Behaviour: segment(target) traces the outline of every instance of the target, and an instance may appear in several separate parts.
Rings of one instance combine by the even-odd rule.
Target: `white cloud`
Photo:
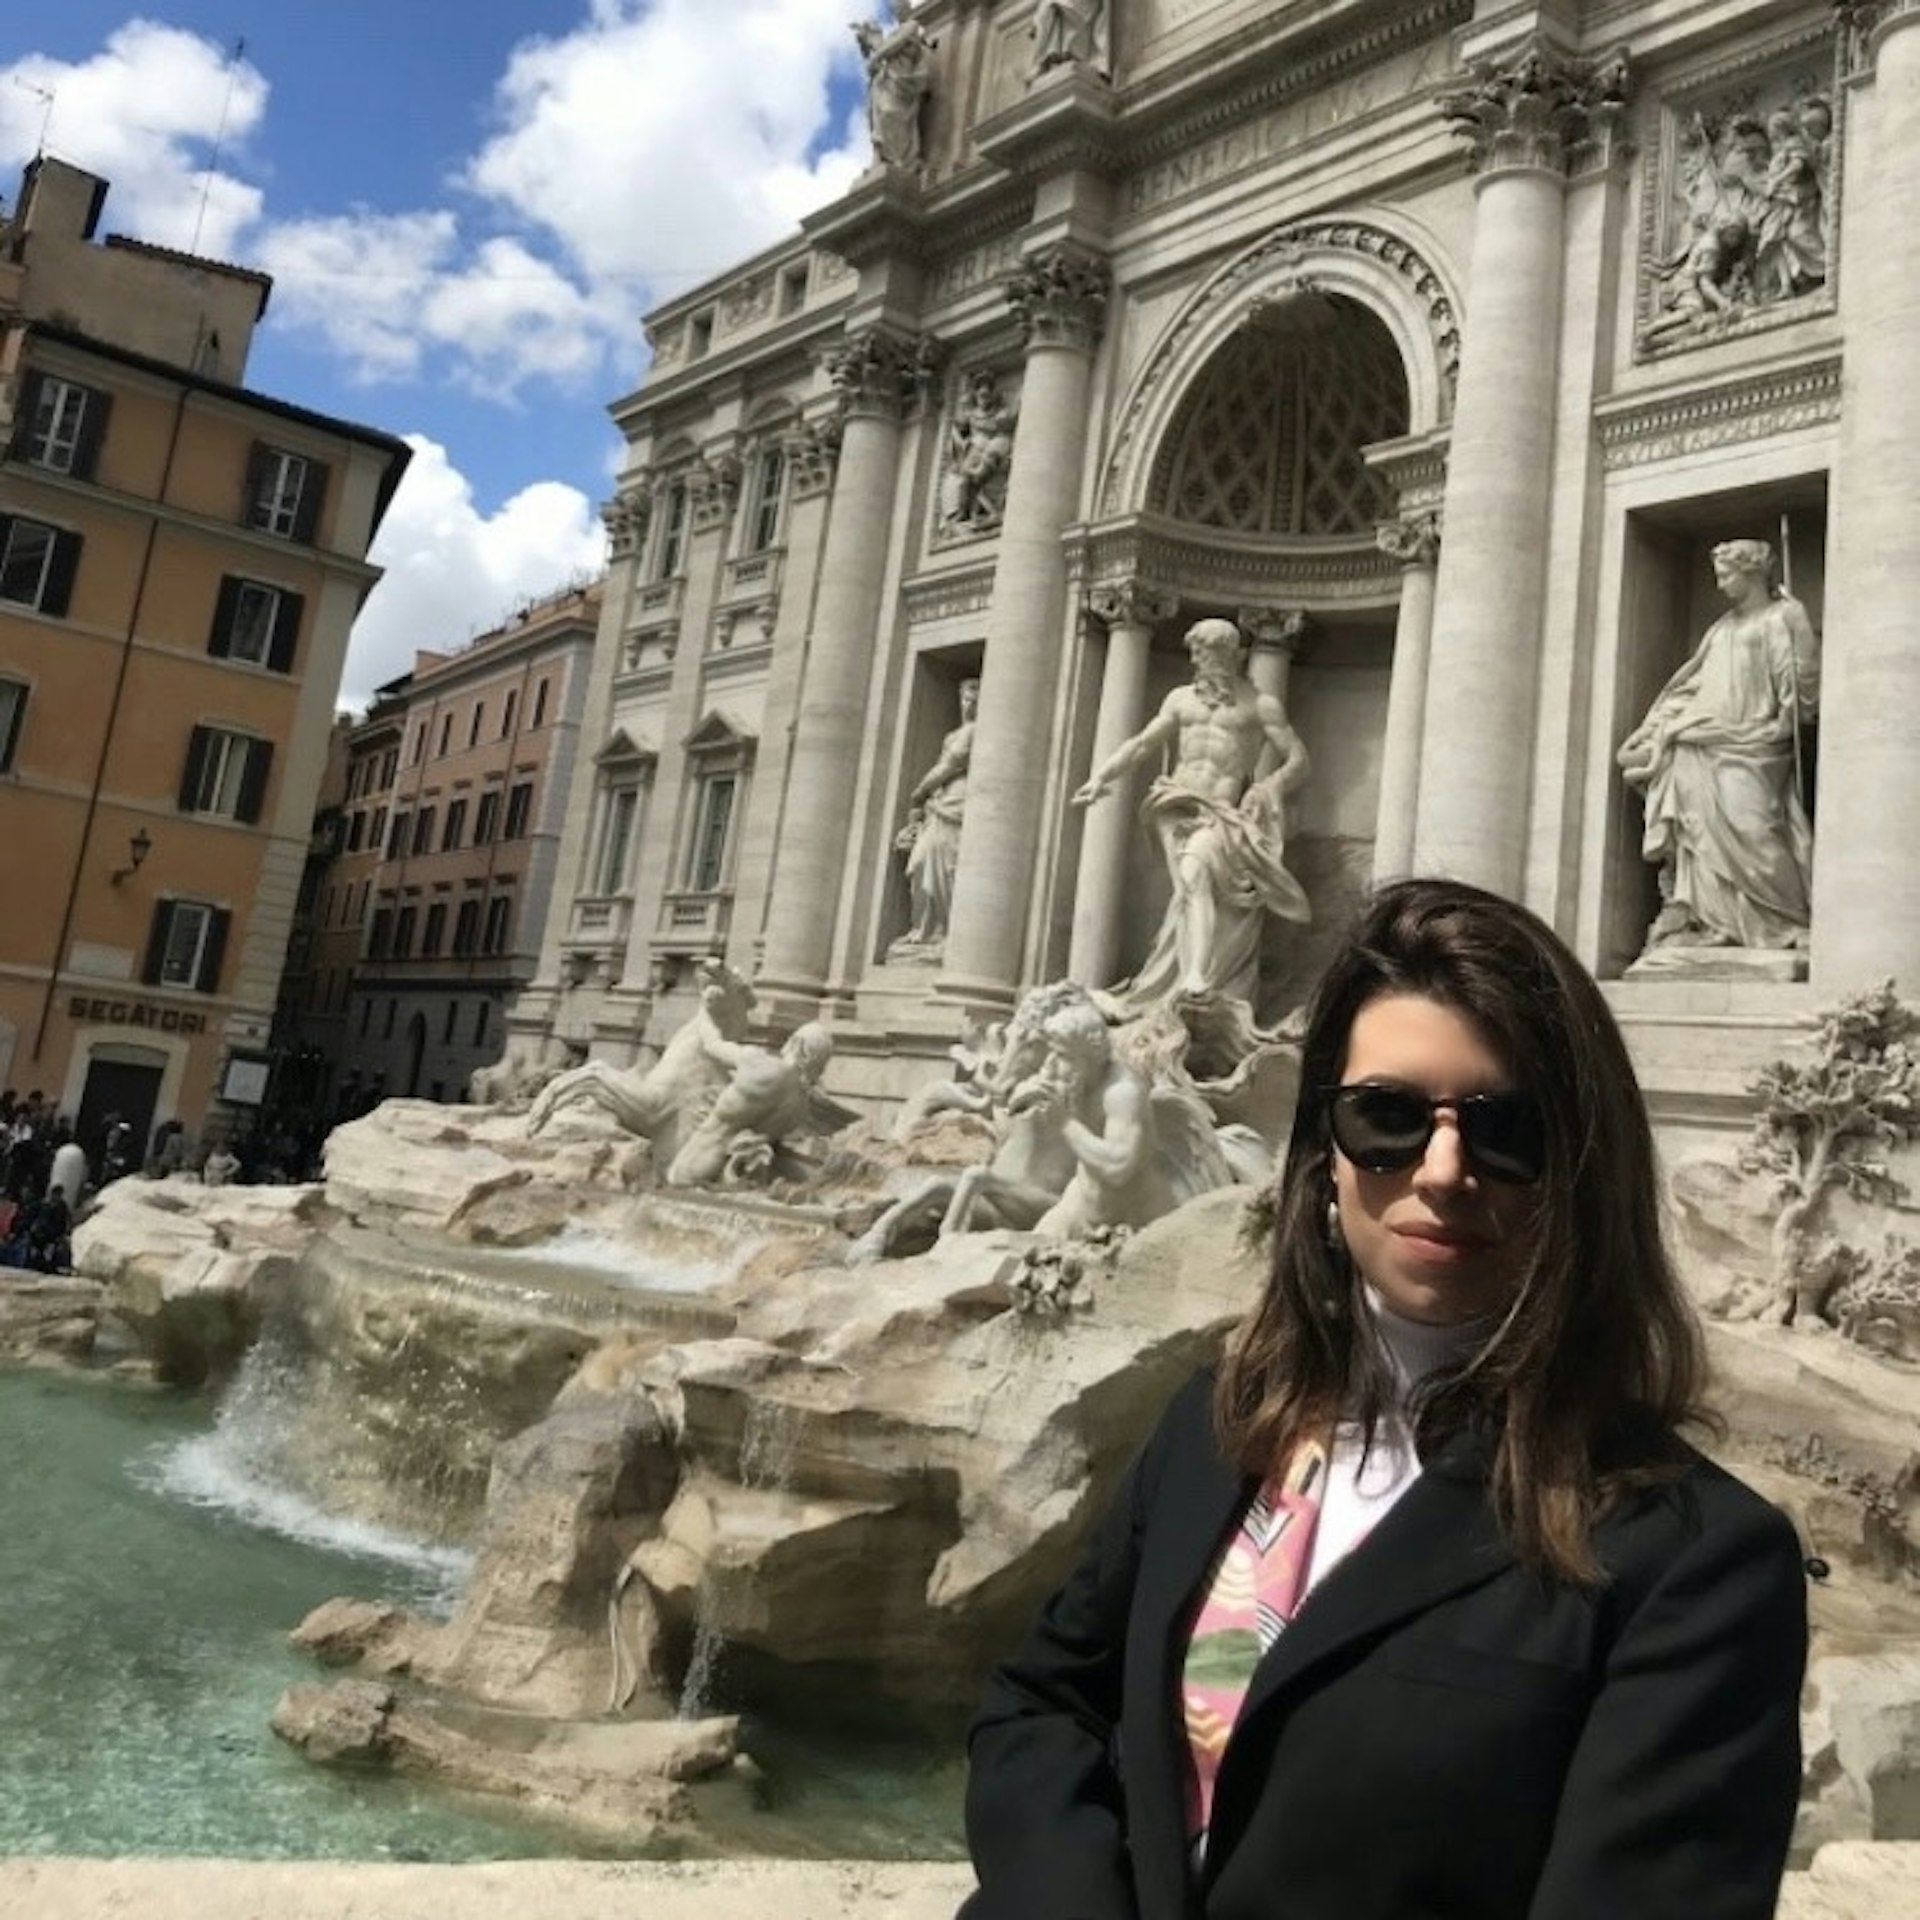
[[[555,482],[539,482],[514,495],[489,516],[478,511],[470,484],[452,465],[443,446],[420,436],[407,436],[415,454],[369,556],[386,570],[355,624],[340,696],[341,705],[363,709],[376,687],[412,669],[416,650],[448,651],[502,622],[522,603],[598,573],[605,565],[606,539],[594,506],[580,490]]]
[[[231,64],[218,46],[189,32],[136,19],[114,31],[98,54],[78,63],[31,54],[0,68],[0,163],[15,172],[39,150],[44,124],[47,151],[108,179],[114,188],[104,226],[162,245],[231,258],[262,212],[262,192],[220,167],[206,171],[216,137],[229,161],[261,126],[269,96],[268,81],[244,59]]]
[[[864,128],[849,128],[835,148],[810,160],[808,154],[828,122],[830,72],[854,57],[847,0],[597,0],[589,24],[568,36],[527,42],[516,51],[497,91],[503,127],[472,162],[467,183],[520,220],[552,232],[589,277],[667,294],[779,238],[807,210],[845,189],[866,159]]]

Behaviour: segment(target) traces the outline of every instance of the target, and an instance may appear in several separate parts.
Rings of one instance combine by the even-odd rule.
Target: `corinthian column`
[[[1087,810],[1075,891],[1068,977],[1077,983],[1097,988],[1111,984],[1117,971],[1120,906],[1130,845],[1139,827],[1131,796],[1135,781],[1131,772],[1119,781],[1111,801]],[[1136,580],[1094,590],[1089,603],[1092,614],[1107,626],[1106,651],[1091,765],[1100,766],[1144,724],[1150,650],[1156,627],[1178,613],[1178,596]]]
[[[1428,513],[1385,522],[1377,530],[1379,546],[1402,565],[1402,584],[1391,669],[1376,828],[1374,878],[1378,883],[1405,877],[1412,871],[1415,817],[1421,770],[1421,737],[1428,690],[1436,576],[1441,540],[1439,515]]]
[[[880,608],[905,406],[918,391],[924,367],[924,343],[888,330],[874,329],[849,340],[830,368],[841,397],[841,442],[811,626],[811,648],[798,702],[782,837],[770,886],[764,983],[771,992],[813,997],[824,988],[848,847],[866,694]]]
[[[1416,864],[1514,894],[1523,874],[1551,498],[1566,181],[1570,157],[1621,112],[1625,62],[1574,63],[1537,39],[1501,64],[1481,66],[1469,88],[1441,98],[1442,113],[1471,141],[1478,174],[1472,265],[1445,496],[1446,554],[1437,582],[1414,854]]]
[[[1064,638],[1067,581],[1061,535],[1074,513],[1086,442],[1091,363],[1110,285],[1106,264],[1075,248],[1060,246],[1036,255],[1009,281],[1008,298],[1027,336],[1027,359],[987,630],[968,802],[962,830],[942,990],[967,998],[1008,1002],[1019,980],[1047,769],[1049,731]]]
[[[1843,202],[1841,314],[1846,337],[1846,376],[1828,581],[1812,919],[1811,978],[1823,995],[1854,990],[1892,975],[1909,997],[1920,992],[1920,862],[1913,853],[1913,823],[1920,818],[1920,764],[1915,719],[1920,710],[1920,547],[1913,534],[1920,489],[1920,241],[1911,214],[1920,186],[1920,3],[1900,0],[1892,5],[1840,7],[1865,84],[1856,87],[1845,163],[1849,187]]]

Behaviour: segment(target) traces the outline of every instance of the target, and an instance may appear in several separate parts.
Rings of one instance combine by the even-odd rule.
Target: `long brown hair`
[[[1622,1037],[1596,984],[1556,935],[1524,907],[1462,883],[1417,879],[1381,889],[1320,982],[1307,1017],[1298,1105],[1275,1204],[1271,1273],[1260,1300],[1232,1338],[1219,1375],[1214,1416],[1227,1457],[1259,1476],[1338,1418],[1359,1417],[1371,1437],[1393,1394],[1350,1258],[1325,1232],[1332,1187],[1328,1097],[1341,1078],[1351,1026],[1361,1007],[1386,994],[1424,996],[1459,1012],[1487,1040],[1543,1114],[1547,1170],[1534,1192],[1530,1255],[1499,1331],[1474,1361],[1423,1389],[1413,1412],[1421,1452],[1464,1425],[1479,1429],[1491,1449],[1491,1491],[1502,1525],[1523,1561],[1552,1576],[1587,1584],[1602,1577],[1590,1540],[1594,1523],[1624,1489],[1671,1472],[1673,1432],[1683,1423],[1714,1424],[1700,1404],[1706,1370],[1702,1335],[1661,1240],[1652,1131]]]

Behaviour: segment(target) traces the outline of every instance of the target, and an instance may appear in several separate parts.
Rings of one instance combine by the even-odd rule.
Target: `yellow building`
[[[110,1111],[145,1129],[176,1115],[191,1131],[230,1126],[262,1097],[271,1017],[310,836],[350,625],[377,574],[364,557],[410,456],[400,440],[245,389],[245,363],[271,284],[262,274],[118,238],[94,239],[108,183],[46,158],[28,167],[14,217],[0,227],[0,751],[0,1083],[45,1094],[92,1135]]]

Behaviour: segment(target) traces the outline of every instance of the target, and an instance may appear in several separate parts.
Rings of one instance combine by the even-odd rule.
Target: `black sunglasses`
[[[1335,1087],[1329,1094],[1330,1129],[1336,1146],[1353,1165],[1373,1173],[1401,1172],[1416,1164],[1425,1154],[1442,1108],[1454,1114],[1464,1151],[1474,1168],[1485,1177],[1505,1183],[1531,1184],[1542,1178],[1546,1160],[1544,1120],[1537,1102],[1519,1092],[1482,1093],[1437,1100],[1412,1087],[1393,1083],[1366,1082]]]

